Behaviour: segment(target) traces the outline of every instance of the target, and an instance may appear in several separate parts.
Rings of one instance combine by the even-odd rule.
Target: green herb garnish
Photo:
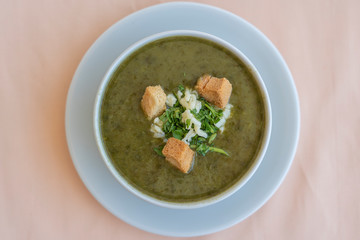
[[[159,156],[165,157],[164,156],[164,154],[163,156],[162,151],[164,147],[164,145],[156,148],[154,148],[154,150]]]
[[[198,153],[204,156],[209,152],[214,152],[222,154],[229,156],[227,152],[219,148],[213,146],[213,143],[217,135],[217,131],[220,130],[214,125],[219,122],[223,115],[223,111],[214,107],[204,99],[202,98],[198,100],[201,101],[202,106],[198,114],[195,109],[190,111],[194,116],[198,120],[201,122],[201,130],[207,133],[207,138],[201,137],[197,135],[192,138],[189,145],[194,150]],[[184,85],[179,85],[177,89],[172,92],[176,96],[177,100],[173,107],[168,108],[159,118],[163,123],[162,129],[165,134],[166,138],[174,137],[180,140],[184,138],[189,131],[191,124],[191,120],[189,119],[182,123],[182,115],[186,109],[180,104],[180,100],[177,95],[176,91],[181,91],[184,95],[185,89]],[[161,150],[158,148],[153,149],[160,155],[162,155]]]
[[[209,147],[209,151],[215,152],[223,154],[227,156],[229,156],[229,154],[223,150],[219,148],[215,147]]]
[[[208,142],[210,144],[213,142],[217,135],[218,134],[214,133],[209,137]]]
[[[184,131],[181,129],[179,128],[175,130],[172,132],[174,138],[176,138],[180,140],[183,139],[184,135]]]
[[[178,90],[182,92],[183,94],[185,90],[185,89],[183,85],[179,85],[178,88]]]

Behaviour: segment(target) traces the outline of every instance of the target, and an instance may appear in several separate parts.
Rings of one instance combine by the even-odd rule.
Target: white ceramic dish
[[[112,63],[101,82],[95,99],[94,114],[94,129],[96,142],[100,153],[106,165],[115,178],[129,191],[142,199],[159,206],[177,209],[189,209],[208,206],[227,198],[242,187],[251,177],[253,175],[260,164],[264,156],[270,139],[271,127],[271,113],[270,100],[266,88],[260,75],[254,66],[242,52],[227,42],[217,37],[210,34],[198,31],[188,30],[173,30],[154,34],[143,39],[133,44],[121,53],[119,57]],[[119,172],[114,165],[106,150],[106,148],[102,140],[101,131],[100,120],[102,100],[112,76],[121,64],[131,55],[139,49],[157,40],[176,36],[188,36],[195,37],[207,40],[217,44],[230,51],[248,67],[252,73],[264,99],[265,117],[264,135],[262,139],[261,147],[258,152],[256,157],[252,165],[243,177],[242,177],[227,190],[215,196],[199,201],[187,202],[183,203],[166,201],[155,198],[140,191],[126,180]]]
[[[270,41],[254,27],[239,17],[221,9],[202,4],[188,3],[166,3],[144,9],[133,14],[116,23],[97,39],[84,56],[76,71],[68,93],[66,108],[66,134],[70,153],[74,164],[82,180],[93,196],[109,211],[117,217],[134,226],[149,232],[170,236],[195,236],[213,233],[227,228],[245,219],[265,204],[278,188],[286,175],[294,157],[299,136],[300,122],[299,104],[296,89],[290,72],[282,57]],[[152,34],[164,31],[177,29],[189,29],[203,31],[222,38],[239,49],[249,58],[259,71],[267,88],[271,102],[272,114],[272,132],[267,152],[261,164],[256,172],[246,185],[230,197],[220,202],[207,207],[188,210],[178,210],[159,207],[142,200],[130,193],[118,183],[105,166],[97,149],[92,126],[93,105],[99,84],[108,67],[120,53],[134,42]]]

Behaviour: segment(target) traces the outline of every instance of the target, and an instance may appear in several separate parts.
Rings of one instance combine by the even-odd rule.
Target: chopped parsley
[[[204,156],[209,152],[214,152],[222,154],[229,156],[227,152],[222,149],[218,148],[214,146],[214,141],[217,135],[219,128],[214,125],[220,121],[223,116],[223,110],[215,108],[208,102],[205,99],[201,98],[197,100],[201,102],[201,108],[198,112],[194,109],[190,111],[193,116],[199,121],[201,122],[201,130],[205,132],[207,136],[206,138],[195,134],[188,143],[191,149]],[[183,95],[185,91],[185,86],[179,85],[176,91],[172,91],[174,95],[177,99],[176,103],[171,107],[167,108],[166,110],[159,118],[163,123],[162,130],[165,134],[165,138],[167,139],[171,137],[181,140],[191,131],[191,127],[192,123],[190,119],[187,119],[184,123],[182,120],[182,114],[185,112],[186,108],[181,105],[179,99],[176,92],[180,91]],[[154,151],[160,155],[163,156],[161,152],[164,146],[158,148],[154,148]]]

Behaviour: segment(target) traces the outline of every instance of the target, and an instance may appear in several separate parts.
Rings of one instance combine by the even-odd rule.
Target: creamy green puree
[[[101,133],[107,152],[118,170],[134,187],[147,194],[160,199],[175,202],[184,202],[201,200],[216,195],[230,187],[248,170],[257,154],[264,131],[264,103],[259,89],[249,69],[234,55],[220,46],[211,42],[192,37],[170,37],[149,44],[135,52],[123,63],[119,67],[112,77],[104,96],[101,108]],[[156,154],[153,148],[163,144],[162,140],[155,139],[150,131],[151,121],[147,120],[140,106],[140,102],[145,89],[148,85],[161,85],[167,94],[176,89],[179,84],[193,88],[197,81],[198,77],[206,73],[218,77],[225,77],[232,83],[233,89],[229,102],[234,106],[231,111],[232,116],[227,120],[223,134],[219,134],[213,143],[218,147],[224,149],[229,153],[230,157],[213,152],[209,153],[204,157],[197,155],[192,171],[188,174],[184,174],[175,168],[162,157]]]

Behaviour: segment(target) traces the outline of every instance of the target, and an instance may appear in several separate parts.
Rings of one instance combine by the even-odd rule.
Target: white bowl
[[[135,43],[122,52],[122,53],[112,64],[106,73],[101,82],[96,96],[94,110],[93,120],[96,142],[101,155],[106,165],[114,177],[118,180],[120,184],[132,193],[144,200],[159,206],[177,209],[189,209],[203,207],[220,201],[230,196],[243,186],[252,176],[260,164],[265,154],[270,138],[272,123],[270,101],[266,88],[260,75],[254,66],[242,52],[227,42],[215,36],[202,32],[190,30],[176,30],[158,33],[145,38]],[[240,59],[251,71],[261,92],[264,101],[265,115],[265,124],[264,133],[261,146],[252,165],[244,175],[234,184],[231,187],[215,196],[197,201],[180,203],[161,200],[148,195],[140,191],[127,181],[116,169],[106,151],[102,138],[100,124],[101,106],[104,93],[113,74],[124,60],[138,49],[154,41],[165,38],[175,36],[190,36],[204,39],[215,43],[222,46],[230,51]]]

